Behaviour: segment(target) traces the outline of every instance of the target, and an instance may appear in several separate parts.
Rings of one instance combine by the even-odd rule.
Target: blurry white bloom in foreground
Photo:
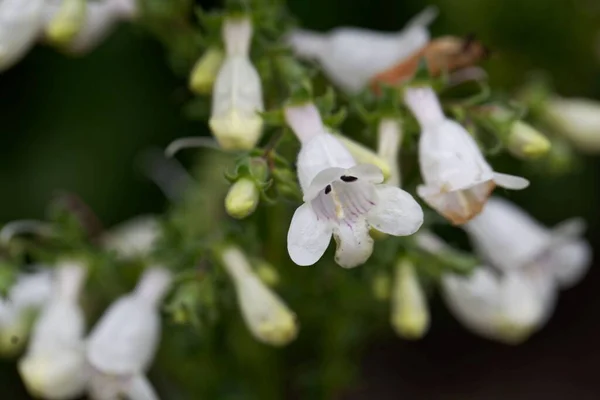
[[[113,251],[120,257],[124,259],[129,259],[146,256],[151,252],[160,234],[160,227],[158,219],[154,216],[148,215],[144,215],[131,219],[116,227],[110,230],[103,239],[104,247],[108,250]]]
[[[538,265],[554,278],[559,286],[564,287],[572,286],[580,280],[586,272],[591,262],[591,249],[589,245],[581,236],[584,226],[582,221],[577,218],[565,221],[553,229],[549,229],[539,223],[515,205],[499,197],[491,197],[481,214],[463,226],[481,257],[488,263],[504,271],[522,269],[534,264]]]
[[[85,327],[84,315],[79,305],[78,299],[86,278],[86,268],[78,262],[72,261],[66,261],[57,266],[54,287],[51,299],[42,310],[35,324],[26,354],[19,362],[18,369],[27,389],[32,396],[55,400],[72,399],[80,397],[86,388],[88,378],[85,360],[85,345],[84,341]]]
[[[402,129],[400,120],[393,118],[383,118],[379,121],[377,133],[378,137],[377,151],[379,156],[386,161],[390,169],[390,173],[386,183],[395,186],[401,186],[401,177],[398,153],[402,143]]]
[[[484,205],[496,185],[509,189],[524,189],[530,184],[526,179],[514,176],[494,172],[483,156],[476,142],[464,127],[444,115],[436,94],[431,87],[415,87],[406,89],[405,102],[416,118],[421,128],[421,134],[419,144],[419,163],[424,184],[417,187],[417,193],[435,210],[456,225],[463,224],[481,212]]]
[[[145,375],[152,362],[160,340],[161,326],[159,308],[162,300],[169,288],[172,280],[171,272],[161,268],[150,268],[144,273],[133,292],[115,301],[104,314],[91,333],[88,341],[87,360],[91,368],[90,397],[95,400],[106,400],[118,398],[122,394],[133,400],[150,400],[158,398]]]
[[[408,339],[417,339],[422,337],[428,330],[430,321],[430,317],[426,298],[420,283],[413,264],[409,259],[403,259],[397,262],[392,292],[391,317],[391,322],[398,335]]]
[[[202,55],[196,63],[193,68],[189,78],[189,86],[192,91],[197,94],[206,94],[210,93],[225,56],[223,51],[217,47],[210,47]]]
[[[22,349],[26,342],[28,337],[32,318],[38,309],[47,302],[50,297],[52,290],[52,274],[47,270],[41,270],[38,272],[19,275],[16,282],[11,288],[6,299],[0,299],[0,355],[10,356],[16,354]]]
[[[358,92],[378,73],[384,71],[408,57],[426,45],[430,38],[427,27],[437,14],[437,9],[429,8],[411,20],[404,29],[399,32],[393,33],[370,31],[365,29],[344,27],[335,29],[325,34],[304,30],[294,30],[288,38],[288,42],[298,57],[317,60],[331,80],[345,90],[352,92]]]
[[[298,331],[298,325],[294,314],[280,298],[268,287],[262,281],[253,271],[244,253],[238,248],[234,246],[226,246],[220,254],[222,264],[232,280],[236,290],[238,302],[245,322],[253,336],[258,340],[264,343],[276,346],[284,346],[296,338]]]
[[[544,110],[544,116],[549,124],[554,127],[562,134],[569,139],[582,151],[590,153],[596,153],[600,151],[600,102],[588,99],[578,98],[565,98],[555,97],[549,99]]]
[[[262,118],[258,113],[264,109],[262,93],[262,85],[258,74],[249,57],[250,44],[252,36],[252,27],[250,19],[246,18],[240,19],[229,18],[224,21],[222,34],[226,50],[226,58],[220,69],[213,87],[212,108],[209,125],[215,138],[224,150],[247,150],[255,147],[262,134],[263,123]]]
[[[482,266],[475,269],[470,276],[462,276],[449,273],[442,276],[442,285],[444,297],[449,308],[459,321],[475,333],[487,338],[509,343],[519,343],[526,339],[537,330],[542,327],[551,313],[554,305],[555,294],[551,282],[543,277],[535,278],[529,277],[520,271],[513,271],[498,273],[488,267]]]
[[[336,261],[342,267],[351,268],[364,263],[371,255],[373,248],[373,240],[368,233],[371,226],[381,232],[397,236],[410,235],[417,231],[423,222],[423,211],[411,195],[397,187],[382,185],[383,175],[380,169],[370,164],[357,165],[350,153],[334,136],[326,132],[318,111],[312,103],[286,107],[285,120],[302,143],[297,162],[298,179],[304,194],[304,204],[297,209],[291,221],[287,239],[289,256],[297,265],[312,265],[320,259],[326,250],[333,234],[337,242]]]
[[[45,0],[2,0],[0,3],[0,71],[10,68],[24,56],[35,43],[42,28],[44,6]]]

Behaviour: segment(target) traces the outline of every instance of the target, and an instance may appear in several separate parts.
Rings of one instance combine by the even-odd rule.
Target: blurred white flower
[[[261,79],[249,58],[250,43],[252,36],[252,27],[250,19],[246,18],[240,19],[229,18],[224,21],[222,33],[226,51],[226,57],[220,69],[213,87],[212,107],[209,125],[215,138],[223,149],[230,150],[247,150],[255,147],[262,134],[263,123],[262,117],[257,113],[264,110]]]
[[[149,400],[158,398],[145,375],[152,362],[160,340],[161,326],[159,310],[160,304],[171,284],[172,276],[170,272],[161,268],[155,267],[146,270],[133,292],[115,301],[106,311],[89,336],[87,350],[87,360],[91,368],[90,395],[93,400],[106,400],[118,398],[119,394],[135,400]]]
[[[382,185],[383,175],[380,169],[370,164],[357,165],[349,152],[333,135],[325,132],[319,113],[313,104],[286,107],[285,112],[286,121],[302,142],[302,147],[298,155],[297,168],[299,181],[304,194],[304,204],[297,209],[291,221],[287,239],[289,255],[297,265],[312,265],[322,257],[333,235],[338,243],[335,260],[341,267],[350,268],[363,264],[370,256],[373,249],[373,240],[369,234],[370,226],[382,232],[397,236],[409,235],[417,231],[423,222],[423,211],[411,195],[397,187]]]
[[[293,31],[288,38],[288,42],[298,57],[317,60],[320,64],[329,78],[336,84],[348,92],[358,92],[378,73],[384,71],[410,56],[428,43],[430,37],[427,27],[437,15],[437,10],[431,6],[410,21],[402,31],[394,33],[380,32],[357,28],[342,27],[335,29],[325,34],[299,29]]]
[[[142,215],[129,220],[111,229],[103,239],[103,244],[105,249],[115,252],[121,258],[126,260],[146,256],[152,251],[160,235],[160,226],[157,217],[152,215]]]
[[[391,322],[398,335],[408,339],[417,339],[422,337],[427,331],[429,327],[430,319],[429,311],[426,298],[418,278],[415,267],[411,261],[407,259],[400,259],[395,268],[395,274],[392,292],[391,315]]]
[[[565,221],[553,229],[549,229],[536,221],[515,205],[499,197],[491,197],[481,214],[463,226],[481,257],[488,263],[504,271],[523,269],[536,264],[554,278],[559,285],[564,288],[572,286],[583,277],[591,263],[591,247],[581,236],[585,224],[578,218]]]
[[[298,331],[298,326],[295,315],[279,297],[268,287],[262,281],[253,271],[244,253],[238,248],[234,246],[227,246],[222,250],[220,255],[223,266],[231,278],[236,290],[238,301],[244,321],[252,334],[258,341],[275,346],[284,346],[296,338]]]
[[[419,162],[424,184],[417,187],[417,193],[435,210],[457,226],[468,221],[479,213],[496,185],[509,189],[524,189],[530,184],[526,179],[514,176],[494,172],[483,156],[473,137],[459,124],[444,115],[436,94],[431,87],[412,87],[405,90],[405,102],[416,118],[421,128],[421,134],[419,144]]]
[[[600,102],[589,99],[579,98],[569,98],[553,97],[548,100],[544,112],[544,117],[549,124],[566,137],[582,151],[588,153],[595,153],[600,152]]]
[[[78,298],[82,290],[87,272],[85,266],[77,261],[64,261],[57,265],[54,287],[51,299],[43,308],[35,324],[26,354],[18,363],[18,369],[27,389],[32,396],[53,400],[75,399],[82,395],[87,384],[88,375],[85,360],[85,345],[84,341],[85,327],[84,315],[79,305]]]
[[[508,137],[507,148],[514,156],[525,159],[533,159],[541,157],[547,154],[551,148],[551,143],[549,139],[531,125],[521,120],[512,122]]]
[[[402,130],[401,121],[394,118],[383,118],[378,122],[377,135],[378,140],[377,149],[378,155],[389,165],[390,171],[389,177],[386,181],[386,183],[394,186],[401,186],[401,180],[400,163],[398,153],[402,144],[403,133]]]
[[[0,3],[0,71],[8,69],[20,60],[34,45],[43,27],[43,15],[45,0],[2,0]]]

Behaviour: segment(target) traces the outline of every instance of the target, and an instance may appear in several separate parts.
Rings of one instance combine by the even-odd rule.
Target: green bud
[[[391,321],[393,327],[399,336],[409,339],[418,339],[424,336],[429,327],[430,317],[426,298],[412,262],[405,258],[397,262],[392,292]]]
[[[269,173],[269,167],[267,162],[264,158],[260,157],[255,157],[250,159],[248,163],[249,173],[250,171],[251,176],[255,178],[259,182],[264,182],[268,179]]]
[[[260,194],[255,182],[247,178],[241,178],[232,185],[225,199],[225,205],[227,213],[233,218],[242,219],[247,217],[255,211],[259,202]]]
[[[53,44],[61,46],[69,44],[81,30],[85,22],[86,16],[86,0],[63,0],[58,10],[48,25],[45,31],[46,38]]]
[[[277,270],[269,263],[263,260],[255,267],[255,272],[261,280],[263,282],[267,285],[273,287],[277,286],[280,281],[280,276]]]
[[[192,92],[203,95],[210,94],[214,83],[225,56],[223,51],[217,47],[209,47],[196,63],[191,72],[189,79],[189,87]]]
[[[545,155],[550,151],[551,145],[550,141],[542,134],[530,125],[522,121],[518,120],[512,123],[507,142],[507,149],[515,156],[519,158],[528,159],[538,158]]]

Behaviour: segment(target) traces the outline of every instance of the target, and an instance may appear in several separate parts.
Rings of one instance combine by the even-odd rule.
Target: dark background
[[[124,25],[94,53],[81,59],[71,59],[40,45],[20,65],[0,75],[0,222],[23,218],[43,218],[47,204],[57,189],[78,193],[108,225],[144,212],[160,212],[166,204],[162,194],[134,167],[137,154],[148,146],[164,146],[176,137],[196,135],[206,132],[204,125],[186,121],[180,113],[187,82],[172,76],[159,45],[141,31]],[[350,400],[365,399],[600,399],[600,350],[597,339],[600,334],[600,273],[595,265],[582,283],[561,295],[557,310],[546,328],[522,345],[515,347],[493,343],[474,336],[459,326],[438,302],[433,302],[432,329],[423,341],[412,343],[386,337],[371,344],[364,360],[360,380],[342,398]],[[434,36],[449,34],[465,35],[473,32],[496,53],[485,65],[494,87],[510,91],[523,84],[529,72],[542,69],[549,74],[559,94],[600,99],[600,0],[437,0],[441,15],[431,28]],[[565,176],[549,178],[529,176],[534,182],[531,188],[513,197],[543,222],[553,224],[570,216],[582,215],[590,222],[588,237],[596,250],[599,246],[598,160],[587,156],[582,167]],[[291,0],[288,5],[308,29],[326,30],[339,25],[353,25],[382,30],[396,30],[426,5],[422,1],[344,0]],[[19,399],[19,378],[8,365],[0,364],[1,398]]]

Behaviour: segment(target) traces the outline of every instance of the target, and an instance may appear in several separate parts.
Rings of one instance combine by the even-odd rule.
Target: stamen
[[[325,189],[325,194],[329,194],[331,191],[332,190],[331,185],[327,185]]]
[[[357,181],[358,179],[359,178],[352,176],[348,176],[344,175],[340,177],[341,180],[348,183],[351,182]]]

